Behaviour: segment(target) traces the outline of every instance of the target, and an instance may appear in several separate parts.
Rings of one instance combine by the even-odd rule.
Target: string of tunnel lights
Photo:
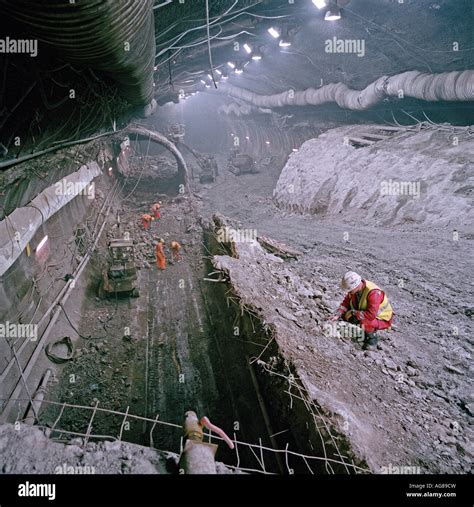
[[[213,81],[227,81],[232,73],[239,75],[243,73],[246,66],[253,61],[261,61],[264,55],[263,50],[264,46],[260,44],[254,44],[247,41],[242,46],[245,56],[228,62],[218,68],[214,69],[215,74],[213,77],[210,72],[204,78],[200,79],[200,83],[206,88],[210,88]],[[313,5],[319,10],[326,9],[324,17],[325,21],[336,21],[341,19],[341,9],[350,3],[351,0],[311,0]],[[279,47],[284,48],[289,48],[292,44],[292,31],[294,27],[286,23],[281,25],[271,26],[266,30],[273,39],[278,40]],[[184,100],[195,93],[182,97]]]

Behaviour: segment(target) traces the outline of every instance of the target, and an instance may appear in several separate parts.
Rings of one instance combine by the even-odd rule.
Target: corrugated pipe
[[[220,83],[218,91],[245,101],[255,106],[263,108],[273,108],[287,106],[295,106],[318,105],[331,102],[335,102],[342,108],[354,110],[367,110],[387,97],[410,97],[428,101],[474,101],[474,70],[468,70],[433,74],[429,74],[416,71],[410,71],[390,77],[384,76],[372,83],[363,90],[352,90],[342,83],[324,85],[318,89],[310,88],[303,91],[288,90],[279,94],[269,95],[260,95],[227,83]]]
[[[93,161],[48,187],[33,199],[30,203],[23,207],[15,209],[10,215],[0,222],[0,277],[4,274],[14,263],[34,236],[41,225],[78,195],[87,195],[87,189],[89,185],[96,177],[101,175],[101,170],[97,163]]]
[[[122,94],[131,104],[143,106],[150,103],[153,97],[153,71],[155,51],[153,0],[89,0],[85,2],[71,2],[56,0],[0,0],[2,15],[6,14],[19,23],[24,34],[39,40],[38,51],[41,52],[42,44],[49,46],[64,60],[103,71],[118,83],[118,87]]]
[[[189,172],[185,161],[181,153],[174,143],[156,131],[152,131],[143,126],[137,125],[131,125],[125,129],[125,132],[138,135],[145,139],[150,139],[155,142],[160,144],[170,151],[176,160],[177,165],[178,175],[180,182],[188,192],[191,192]]]
[[[254,112],[265,113],[271,113],[271,110],[268,109],[256,108],[246,104],[241,105],[234,103],[227,105],[223,105],[218,108],[218,113],[228,115],[233,114],[237,116],[248,115]]]

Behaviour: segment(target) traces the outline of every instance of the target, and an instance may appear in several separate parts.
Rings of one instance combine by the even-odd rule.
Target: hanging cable
[[[210,68],[211,75],[214,86],[217,90],[217,84],[215,80],[213,64],[212,59],[212,55],[210,37],[209,11],[209,0],[206,0],[206,17],[207,21],[206,26],[207,24],[207,37],[208,53]]]
[[[170,85],[172,89],[174,89],[173,85],[172,76],[171,59],[170,57],[168,60],[168,65],[169,81],[169,85]]]

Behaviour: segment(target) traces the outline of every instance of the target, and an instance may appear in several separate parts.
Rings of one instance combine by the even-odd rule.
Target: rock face
[[[34,426],[5,424],[0,426],[0,473],[23,474],[160,474],[170,473],[167,469],[167,459],[178,458],[170,453],[162,453],[145,447],[118,441],[90,442],[85,445],[82,439],[77,438],[66,444],[53,441],[39,428]]]
[[[465,227],[473,224],[472,199],[474,180],[471,161],[474,157],[474,140],[470,139],[466,130],[450,131],[448,126],[423,128],[408,130],[384,130],[383,126],[363,126],[359,125],[333,129],[303,144],[299,151],[291,155],[279,179],[274,192],[274,198],[281,207],[305,213],[336,215],[361,221],[365,224],[381,225],[411,223],[418,224],[427,223],[442,226],[453,223],[463,216]]]

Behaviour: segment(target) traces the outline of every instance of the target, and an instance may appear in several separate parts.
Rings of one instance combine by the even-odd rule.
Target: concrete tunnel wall
[[[0,319],[1,323],[36,324],[65,284],[64,276],[74,271],[78,264],[79,250],[74,239],[75,230],[79,224],[83,224],[86,216],[95,221],[98,205],[104,194],[95,186],[99,183],[104,183],[101,170],[96,160],[91,160],[77,171],[51,185],[29,202],[37,207],[25,206],[18,209],[1,223],[3,230],[2,237],[8,241],[2,245],[0,297]],[[4,410],[4,404],[15,388],[19,379],[17,364],[11,364],[14,358],[8,343],[3,339],[0,343],[0,401],[0,418],[9,414],[1,415]],[[26,367],[47,324],[48,318],[37,328],[37,339],[33,341],[28,337],[20,337],[15,344],[18,360],[23,370]],[[56,195],[56,184],[77,183],[76,192],[69,195]],[[10,239],[13,225],[20,232],[19,241],[14,244]],[[82,191],[90,182],[94,183],[94,199]],[[47,234],[48,240],[38,253],[34,249]],[[29,253],[25,246],[28,242],[31,247]]]
[[[73,271],[77,265],[72,253],[65,246],[65,241],[72,237],[76,227],[88,213],[91,205],[86,196],[79,196],[72,200],[40,227],[32,239],[32,243],[38,243],[45,235],[49,236],[48,245],[40,251],[42,255],[38,258],[34,252],[29,257],[25,250],[2,279],[0,287],[0,322],[5,322],[26,324],[30,323],[37,323],[66,282],[60,278],[64,275]],[[12,351],[4,339],[0,341],[0,419],[5,401],[14,389],[19,377],[16,363],[7,371],[7,366],[13,358]],[[19,338],[15,345],[18,359],[23,369],[27,365],[44,330],[50,319],[46,320],[37,330],[37,338],[34,342],[29,338]],[[44,277],[38,285],[38,290],[32,289],[33,279],[42,277],[43,272],[49,264],[54,266],[50,272],[50,276]],[[25,347],[19,351],[25,341]]]

